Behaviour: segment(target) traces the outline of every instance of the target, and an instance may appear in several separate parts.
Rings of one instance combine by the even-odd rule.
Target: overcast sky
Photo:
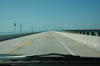
[[[33,24],[33,27],[34,31],[39,30],[56,29],[61,29],[61,26],[64,25],[64,29],[77,29],[84,28],[82,29],[91,28],[100,28],[100,0],[0,0],[0,32],[10,32],[14,31],[14,29],[13,24],[16,23],[17,25],[17,31],[19,31],[19,25],[22,24],[23,30],[24,31],[31,31],[31,27]]]

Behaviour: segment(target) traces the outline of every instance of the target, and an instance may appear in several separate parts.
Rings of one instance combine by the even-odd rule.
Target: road
[[[53,31],[47,31],[49,32],[45,32],[31,35],[18,38],[4,41],[0,41],[0,54],[20,54],[29,55],[33,54],[35,55],[40,54],[55,53],[69,54],[73,55],[77,55],[91,57],[100,57],[100,52],[97,51],[84,45],[85,44],[80,44],[80,43],[75,41],[63,36],[62,35],[57,33]]]

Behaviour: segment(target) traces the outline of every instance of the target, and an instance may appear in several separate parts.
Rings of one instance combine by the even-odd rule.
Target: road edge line
[[[69,51],[72,55],[76,55],[76,54],[72,52],[73,51],[69,49],[59,38],[55,35],[54,35],[57,40]]]

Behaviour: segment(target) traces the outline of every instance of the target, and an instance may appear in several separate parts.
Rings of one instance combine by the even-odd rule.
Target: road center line
[[[57,40],[69,51],[72,55],[74,55],[76,54],[71,51],[73,50],[71,50],[66,46],[68,45],[66,45],[55,35],[54,35]]]
[[[39,38],[41,35],[37,36],[36,37],[32,39],[27,41],[19,46],[16,47],[6,52],[2,53],[3,54],[9,54],[13,52],[17,49],[23,47],[24,47],[29,44],[35,39]]]

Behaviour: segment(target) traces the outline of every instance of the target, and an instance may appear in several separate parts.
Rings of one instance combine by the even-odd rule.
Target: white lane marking
[[[55,35],[54,35],[57,40],[69,51],[72,55],[74,55],[76,54],[72,52],[67,46],[68,45],[66,45]]]

